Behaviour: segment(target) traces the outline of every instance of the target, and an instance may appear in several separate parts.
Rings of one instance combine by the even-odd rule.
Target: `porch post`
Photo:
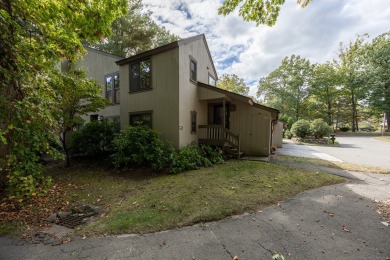
[[[226,113],[226,103],[225,105],[226,101],[225,103],[225,98],[223,98],[223,117],[222,118],[223,120],[222,121],[223,127],[224,129],[226,124],[225,123],[226,117],[225,119]]]

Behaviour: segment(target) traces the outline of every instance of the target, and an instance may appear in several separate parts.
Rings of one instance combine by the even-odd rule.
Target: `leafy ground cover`
[[[278,161],[290,162],[308,164],[321,166],[333,168],[338,169],[353,171],[362,172],[376,173],[383,174],[390,174],[390,169],[386,168],[375,167],[358,164],[354,164],[345,162],[341,162],[329,161],[320,159],[308,158],[290,156],[282,155],[274,155],[273,154],[272,159]]]
[[[260,162],[232,160],[212,167],[173,175],[164,173],[156,173],[148,169],[143,168],[114,171],[100,163],[83,162],[75,163],[71,168],[63,168],[61,163],[47,166],[47,171],[53,176],[55,185],[50,192],[51,196],[45,198],[45,201],[37,204],[19,205],[17,212],[26,210],[30,213],[28,218],[15,212],[13,220],[1,218],[0,225],[1,234],[9,233],[15,229],[24,230],[28,227],[43,225],[46,218],[52,211],[66,208],[79,203],[89,203],[103,207],[105,211],[97,220],[80,228],[79,233],[86,234],[101,234],[144,233],[158,231],[209,221],[221,219],[233,215],[257,210],[285,199],[306,190],[322,186],[343,182],[343,178],[319,172]],[[4,207],[0,207],[3,216],[7,216],[6,201]]]

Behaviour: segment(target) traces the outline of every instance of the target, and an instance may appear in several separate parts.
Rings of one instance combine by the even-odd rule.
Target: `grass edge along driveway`
[[[281,165],[275,165],[268,163],[248,161],[229,161],[210,168],[204,168],[175,175],[160,175],[148,178],[130,178],[123,172],[118,176],[114,176],[109,172],[102,170],[92,170],[82,172],[72,171],[66,177],[73,182],[77,182],[78,189],[66,193],[74,199],[92,203],[103,203],[108,210],[101,215],[99,219],[81,228],[77,233],[88,234],[98,234],[149,233],[210,221],[219,220],[237,214],[254,211],[276,203],[306,190],[328,185],[344,182],[343,178],[315,171],[299,169]]]

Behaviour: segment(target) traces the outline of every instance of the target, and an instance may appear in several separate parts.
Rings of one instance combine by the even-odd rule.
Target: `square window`
[[[149,127],[152,128],[152,113],[150,112],[143,112],[141,113],[134,113],[130,114],[130,116],[129,121],[131,126],[144,125]]]
[[[151,79],[151,63],[150,59],[149,59],[137,62],[130,65],[130,92],[134,92],[151,89],[152,88]]]

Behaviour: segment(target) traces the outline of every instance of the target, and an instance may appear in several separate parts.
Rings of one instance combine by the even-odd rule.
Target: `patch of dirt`
[[[378,213],[379,213],[384,221],[389,222],[390,222],[390,200],[389,200],[379,203]]]
[[[20,223],[27,226],[32,231],[41,228],[47,227],[51,225],[50,223],[46,222],[47,217],[53,212],[64,211],[69,207],[69,203],[64,199],[62,183],[57,183],[49,188],[47,195],[43,196],[37,196],[27,200],[21,201],[14,199],[10,199],[7,197],[0,199],[0,221]]]

